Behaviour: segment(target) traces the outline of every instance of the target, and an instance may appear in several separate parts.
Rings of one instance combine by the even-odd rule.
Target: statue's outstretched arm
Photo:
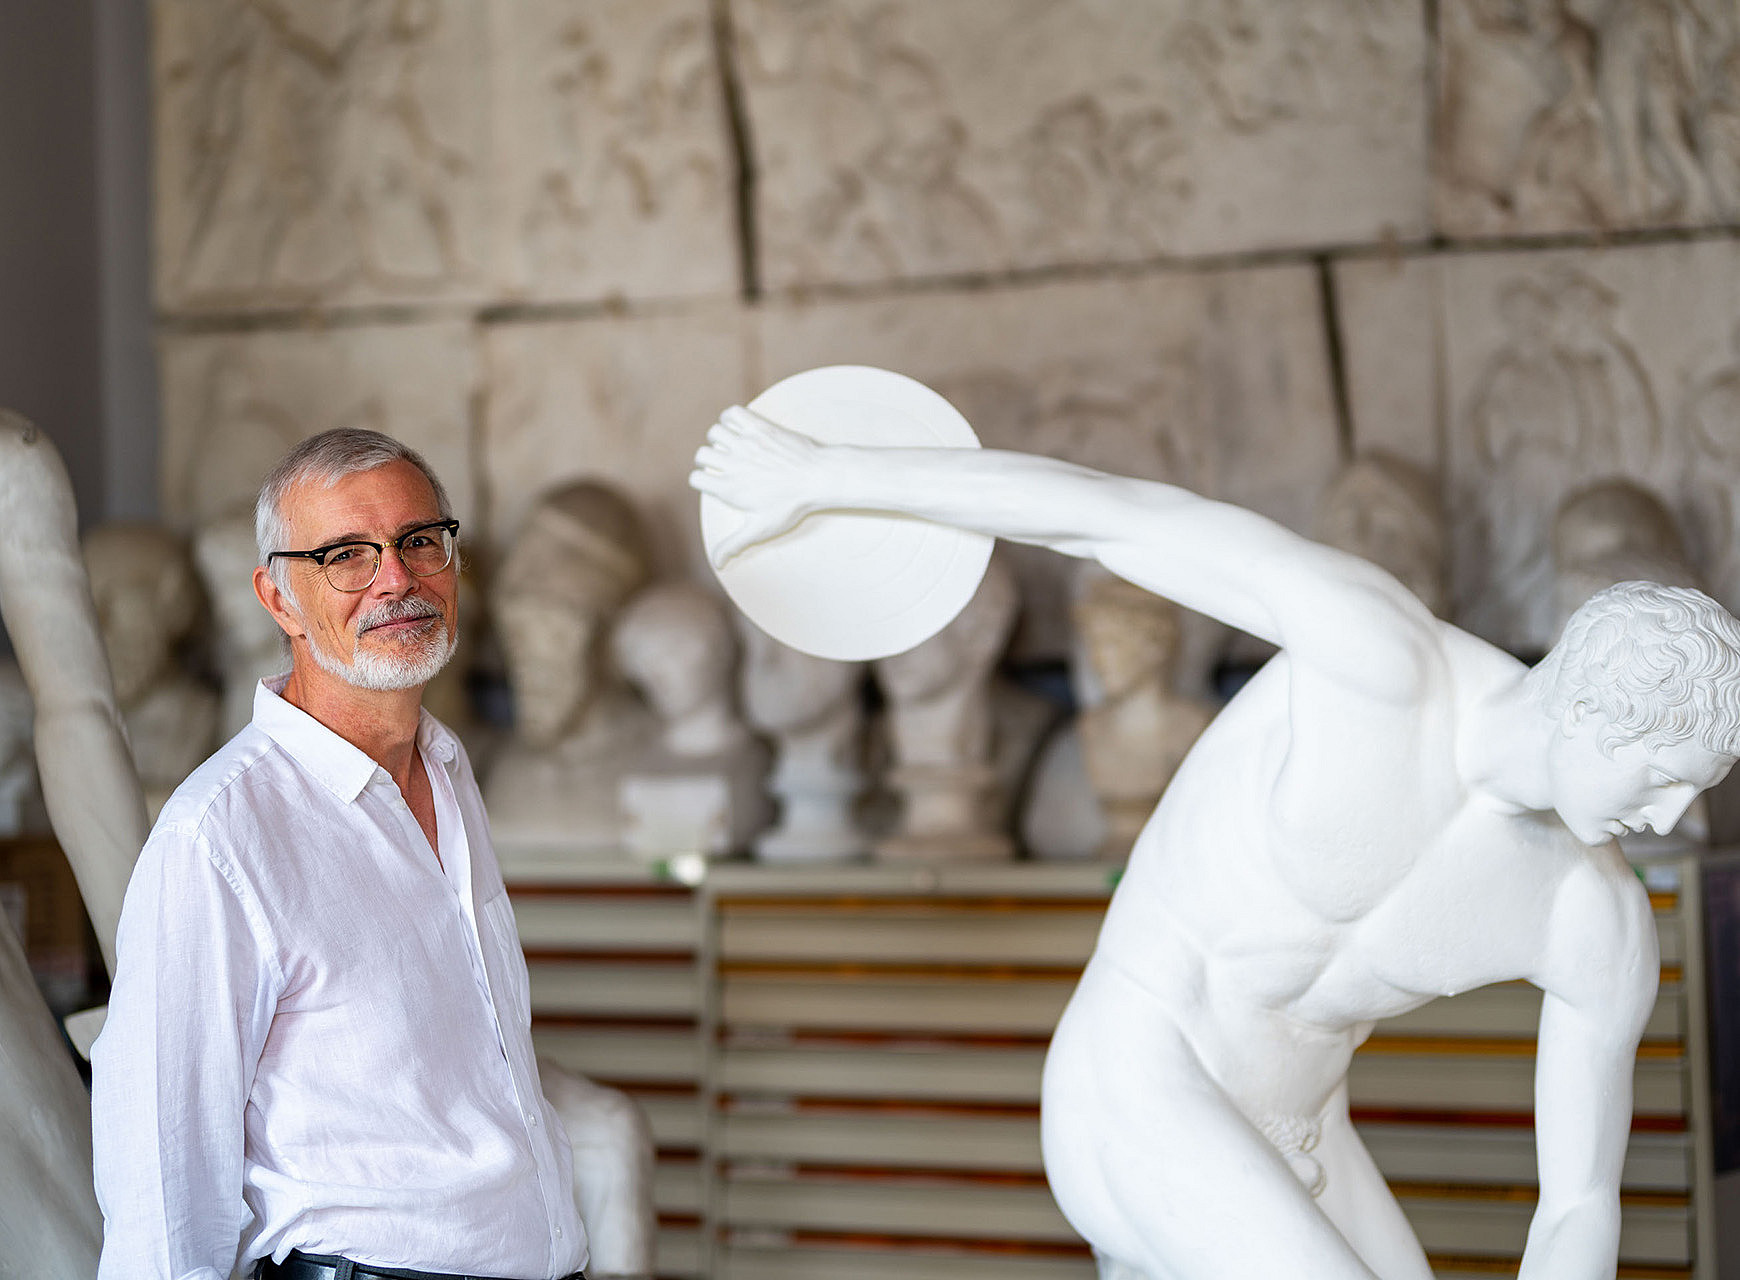
[[[905,514],[1098,561],[1135,584],[1291,650],[1352,684],[1381,687],[1392,679],[1413,687],[1416,638],[1430,633],[1430,617],[1395,580],[1362,560],[1309,541],[1261,515],[1166,484],[1110,475],[1046,457],[992,450],[826,446],[777,426],[746,409],[727,409],[698,453],[690,485],[745,513],[743,524],[716,549],[719,562],[792,528],[809,514],[825,510],[875,510]]]
[[[71,865],[109,968],[113,971],[115,931],[127,882],[148,828],[142,792],[122,732],[110,674],[79,546],[71,487],[59,455],[41,433],[22,418],[0,410],[0,611],[35,704],[35,746],[44,796],[56,837]]]

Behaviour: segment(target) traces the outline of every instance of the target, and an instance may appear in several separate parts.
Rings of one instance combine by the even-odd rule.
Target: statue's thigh
[[[1294,1280],[1372,1280],[1373,1274],[1277,1152],[1208,1075],[1176,1027],[1157,1019],[1140,1028],[1120,1027],[1115,1043],[1079,1041],[1062,1047],[1065,1057],[1047,1063],[1046,1164],[1061,1206],[1097,1251],[1153,1280],[1226,1280],[1230,1277],[1288,1276]]]
[[[1318,1147],[1313,1153],[1324,1169],[1324,1189],[1318,1200],[1320,1206],[1374,1272],[1384,1280],[1432,1280],[1432,1270],[1415,1233],[1347,1115],[1344,1104],[1325,1121]]]

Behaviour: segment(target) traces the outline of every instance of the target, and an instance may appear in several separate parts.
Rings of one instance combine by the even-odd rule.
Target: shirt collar
[[[290,673],[261,679],[255,691],[253,722],[302,767],[348,805],[356,800],[381,767],[360,749],[281,696]],[[434,759],[450,770],[458,752],[452,733],[424,709],[420,713],[417,742],[426,762]]]

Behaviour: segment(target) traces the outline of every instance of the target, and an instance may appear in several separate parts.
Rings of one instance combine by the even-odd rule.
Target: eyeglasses
[[[420,577],[432,576],[447,568],[452,561],[457,541],[458,521],[450,519],[414,528],[388,544],[365,541],[345,541],[305,551],[274,551],[267,556],[268,563],[278,557],[310,559],[321,566],[330,585],[339,592],[356,593],[367,589],[377,577],[385,548],[391,545],[409,572]]]

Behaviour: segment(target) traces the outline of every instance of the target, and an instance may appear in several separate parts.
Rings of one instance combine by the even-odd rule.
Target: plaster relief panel
[[[697,495],[686,486],[694,452],[722,409],[751,394],[744,376],[742,314],[736,306],[720,304],[689,313],[495,325],[487,333],[485,353],[488,388],[482,426],[482,453],[492,544],[502,548],[518,532],[533,502],[546,491],[567,481],[590,478],[612,482],[634,500],[650,531],[658,574],[684,573],[712,581],[700,543]]]
[[[734,293],[738,286],[733,163],[707,0],[497,0],[492,7],[496,85],[496,199],[500,285],[508,296],[527,299],[685,296]]]
[[[240,309],[357,302],[410,301],[473,295],[480,285],[488,108],[485,11],[467,0],[156,0],[153,12],[157,296],[169,310]]]
[[[1291,267],[1169,274],[1141,280],[1059,284],[975,293],[767,306],[758,313],[760,359],[755,389],[816,364],[875,364],[910,375],[944,394],[969,419],[984,445],[1050,455],[1108,471],[1173,482],[1262,511],[1299,530],[1309,530],[1320,490],[1341,463],[1316,275],[1311,269]],[[1068,561],[1051,553],[1012,547],[1026,605],[1020,655],[1060,657],[1068,648]]]
[[[453,324],[169,336],[160,341],[164,404],[162,452],[163,508],[166,518],[181,527],[202,526],[219,517],[251,509],[265,475],[295,442],[335,427],[363,427],[388,433],[419,451],[440,476],[462,521],[474,519],[470,416],[475,361],[470,327]]]
[[[1457,235],[1694,225],[1733,220],[1740,212],[1740,7],[1727,0],[1653,0],[1649,3],[1514,4],[1495,0],[1442,0],[1439,11],[1439,96],[1435,202],[1440,230]]]
[[[1134,5],[1115,0],[730,0],[756,167],[756,199],[764,282],[773,287],[892,279],[1325,243],[1424,231],[1427,222],[1424,21],[1419,0],[1307,0],[1281,5],[1180,0]]]
[[[1424,361],[1396,359],[1388,386],[1376,379],[1353,388],[1355,421],[1410,394],[1444,404],[1456,618],[1474,632],[1519,653],[1541,652],[1553,642],[1550,524],[1566,496],[1596,481],[1619,476],[1640,483],[1665,501],[1681,528],[1695,567],[1729,608],[1740,602],[1740,342],[1740,246],[1725,242],[1449,258],[1392,277],[1395,288],[1416,290],[1409,305],[1429,305],[1420,272],[1439,272],[1441,385],[1419,373]],[[1372,329],[1355,310],[1344,314],[1350,335]],[[1392,296],[1374,314],[1401,305]]]

